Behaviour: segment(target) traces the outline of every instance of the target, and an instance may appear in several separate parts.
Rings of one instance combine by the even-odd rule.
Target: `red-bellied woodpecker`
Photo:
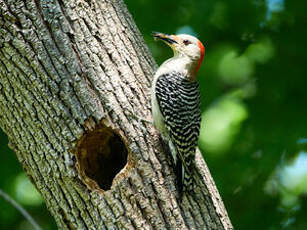
[[[197,146],[201,120],[200,101],[200,96],[198,84],[196,77],[204,56],[204,47],[198,39],[190,35],[183,34],[179,35],[168,35],[160,33],[154,33],[153,35],[155,38],[163,41],[173,49],[175,56],[167,60],[160,66],[155,74],[152,86],[152,106],[153,122],[155,126],[161,134],[164,140],[168,142],[174,160],[176,165],[179,187],[183,186],[183,191],[189,191],[193,189],[193,178],[191,174],[195,165],[195,150]]]

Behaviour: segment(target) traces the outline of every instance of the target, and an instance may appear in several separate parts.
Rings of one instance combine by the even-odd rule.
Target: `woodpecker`
[[[167,45],[171,47],[174,53],[173,57],[165,61],[158,69],[154,76],[152,87],[152,99],[151,97],[152,109],[153,123],[163,138],[169,145],[177,170],[178,183],[181,191],[189,191],[193,190],[193,178],[192,173],[195,166],[195,152],[198,142],[201,119],[200,100],[199,86],[197,79],[197,74],[203,60],[205,51],[203,44],[196,38],[190,35],[185,34],[175,35],[170,35],[154,32],[153,35],[155,39],[164,41]]]

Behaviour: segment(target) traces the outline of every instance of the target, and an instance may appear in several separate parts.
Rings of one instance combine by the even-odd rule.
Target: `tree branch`
[[[2,190],[0,188],[0,196],[1,196],[14,207],[25,217],[34,228],[34,229],[39,230],[43,230],[40,227],[27,211],[20,205],[14,200],[6,193]]]
[[[136,115],[142,117],[150,117],[150,84],[156,65],[126,7],[122,1],[96,0],[89,1],[35,0],[18,1],[8,0],[0,0],[0,110],[0,125],[9,138],[9,145],[15,152],[24,169],[45,200],[48,208],[55,219],[59,229],[232,229],[228,216],[208,170],[199,152],[197,154],[198,175],[200,183],[193,194],[186,194],[181,204],[178,200],[170,154],[163,147],[154,128],[146,123],[142,129],[137,121],[129,116],[129,111],[135,111]]]

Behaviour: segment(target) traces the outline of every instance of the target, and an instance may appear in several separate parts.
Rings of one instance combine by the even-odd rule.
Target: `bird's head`
[[[183,57],[188,58],[193,64],[193,70],[195,75],[196,75],[199,69],[204,57],[205,51],[205,49],[202,43],[195,37],[187,34],[172,35],[162,34],[164,33],[153,32],[153,35],[155,39],[161,40],[171,47],[174,53],[174,56]]]

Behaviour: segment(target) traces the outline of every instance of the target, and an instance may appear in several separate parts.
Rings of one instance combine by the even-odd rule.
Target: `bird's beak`
[[[176,36],[174,35],[169,35],[157,32],[152,32],[154,38],[160,40],[164,41],[164,42],[172,47],[173,44],[177,44],[178,42],[174,39],[176,39]]]

